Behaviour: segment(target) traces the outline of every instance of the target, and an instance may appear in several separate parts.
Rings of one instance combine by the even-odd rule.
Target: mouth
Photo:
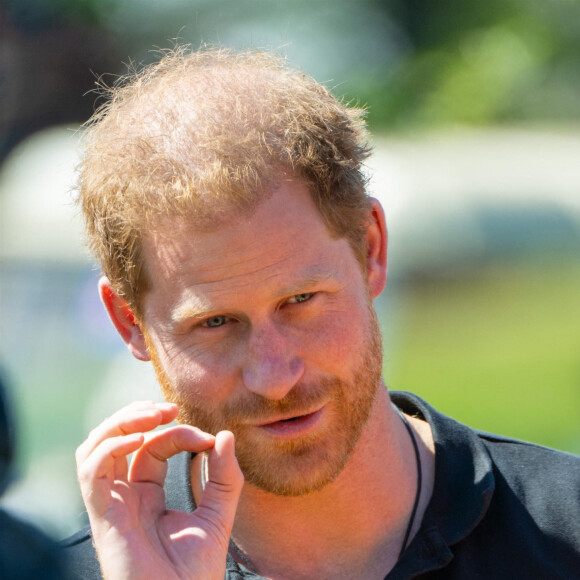
[[[325,406],[314,411],[303,414],[278,418],[256,426],[269,434],[277,438],[289,438],[307,435],[316,428],[322,419]]]

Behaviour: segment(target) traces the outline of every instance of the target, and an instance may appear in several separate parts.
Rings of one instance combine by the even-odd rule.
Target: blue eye
[[[227,317],[222,315],[218,315],[207,319],[202,325],[208,328],[216,328],[222,326],[227,323],[228,319]]]
[[[297,303],[297,304],[306,302],[312,298],[314,294],[313,292],[309,292],[307,293],[303,293],[295,295],[288,299],[289,304],[290,303]]]

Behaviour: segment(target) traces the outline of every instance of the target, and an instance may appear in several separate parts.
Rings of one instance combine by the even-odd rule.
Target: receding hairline
[[[227,49],[205,49],[197,53],[182,47],[163,55],[160,61],[128,75],[111,89],[109,102],[102,107],[88,124],[89,132],[80,183],[91,246],[116,288],[135,306],[142,289],[140,235],[151,227],[160,215],[193,215],[211,228],[233,208],[250,211],[261,201],[259,192],[276,171],[272,166],[281,165],[302,178],[318,194],[314,197],[327,225],[344,236],[350,224],[360,221],[354,214],[363,210],[364,201],[356,200],[355,190],[364,191],[364,178],[359,168],[370,150],[366,142],[363,112],[341,104],[326,88],[307,75],[289,65],[284,57],[264,51],[245,51],[240,53]],[[242,114],[230,115],[239,106]],[[199,126],[195,121],[203,116]]]
[[[108,101],[100,106],[85,126],[90,128],[103,122],[113,108],[123,109],[127,127],[133,126],[135,118],[143,126],[143,118],[139,116],[138,108],[147,105],[147,110],[157,112],[160,97],[164,105],[177,104],[183,99],[182,91],[189,93],[188,89],[194,89],[193,95],[203,95],[205,85],[211,85],[214,92],[221,81],[226,80],[224,95],[229,97],[232,80],[237,81],[240,92],[252,92],[256,80],[266,81],[275,79],[279,87],[285,79],[289,84],[298,77],[312,80],[311,88],[326,89],[297,68],[289,65],[287,57],[274,52],[255,49],[241,51],[225,48],[204,47],[198,51],[191,51],[189,46],[181,46],[173,50],[160,51],[161,60],[139,68],[133,68],[125,75],[119,76],[115,82],[110,86],[101,81],[99,93]],[[219,78],[226,71],[227,77]],[[162,112],[157,116],[162,117]]]

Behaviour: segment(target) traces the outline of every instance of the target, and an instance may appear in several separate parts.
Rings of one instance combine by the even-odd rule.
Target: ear
[[[386,284],[387,270],[387,246],[388,238],[385,215],[382,206],[378,200],[371,198],[372,204],[372,210],[366,234],[367,256],[367,276],[370,294],[373,299],[377,297],[383,290]]]
[[[114,326],[121,337],[134,357],[142,361],[149,361],[150,357],[146,345],[140,326],[132,310],[126,301],[115,292],[107,278],[103,276],[99,281],[99,294],[105,308]]]

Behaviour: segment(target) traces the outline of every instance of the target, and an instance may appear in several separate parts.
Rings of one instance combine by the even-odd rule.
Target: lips
[[[284,417],[258,425],[257,427],[274,437],[279,438],[290,438],[307,435],[314,431],[322,419],[324,407],[309,413]]]

